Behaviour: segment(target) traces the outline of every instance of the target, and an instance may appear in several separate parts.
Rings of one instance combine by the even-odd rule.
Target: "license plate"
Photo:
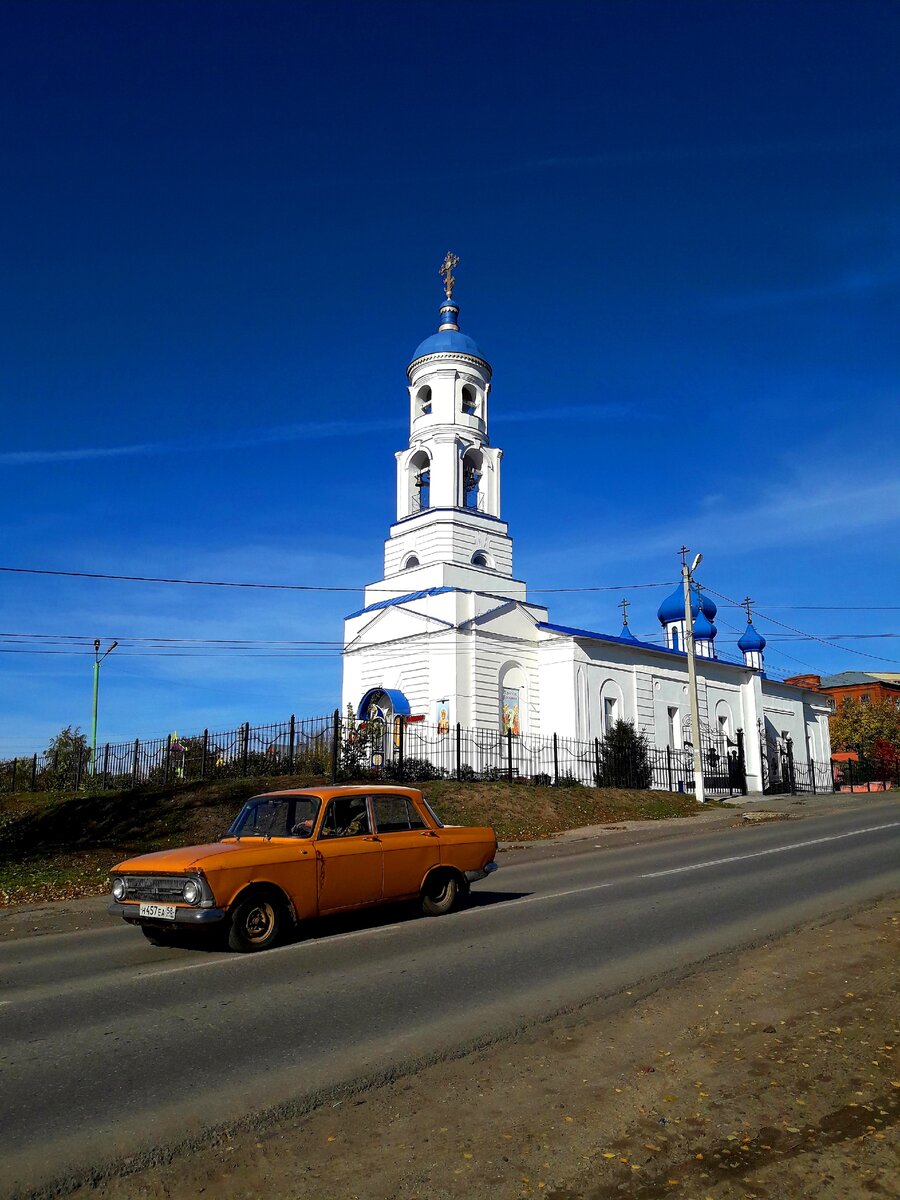
[[[143,918],[150,918],[175,921],[176,912],[176,906],[142,902],[139,906],[139,916]]]

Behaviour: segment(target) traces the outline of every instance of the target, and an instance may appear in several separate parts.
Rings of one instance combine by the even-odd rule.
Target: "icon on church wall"
[[[438,734],[448,734],[450,730],[450,718],[449,701],[445,699],[435,702],[435,721]]]
[[[520,689],[505,687],[502,690],[501,717],[501,727],[504,735],[511,732],[517,738],[520,734]]]

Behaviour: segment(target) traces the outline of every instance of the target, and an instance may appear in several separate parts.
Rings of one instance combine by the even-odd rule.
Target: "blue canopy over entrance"
[[[372,700],[385,697],[389,703],[394,716],[407,716],[411,713],[409,702],[403,693],[399,690],[376,687],[368,690],[362,698],[358,706],[357,717],[362,720],[367,718],[369,705]]]

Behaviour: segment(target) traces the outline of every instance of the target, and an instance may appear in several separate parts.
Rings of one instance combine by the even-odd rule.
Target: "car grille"
[[[132,900],[151,900],[171,903],[182,900],[182,891],[186,876],[144,876],[124,875],[123,879],[127,888],[125,899]]]

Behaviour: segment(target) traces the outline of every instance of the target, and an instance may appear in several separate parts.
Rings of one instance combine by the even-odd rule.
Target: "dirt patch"
[[[897,1033],[896,976],[898,917],[886,902],[846,919],[800,931],[750,952],[717,960],[692,978],[632,1002],[626,1011],[609,1016],[600,1005],[548,1023],[523,1040],[420,1072],[258,1133],[228,1135],[176,1162],[78,1191],[78,1200],[194,1200],[200,1194],[227,1200],[258,1196],[273,1200],[350,1200],[549,1197],[553,1200],[606,1200],[673,1196],[738,1200],[817,1196],[817,1200],[895,1196],[900,1082],[894,1060]]]

